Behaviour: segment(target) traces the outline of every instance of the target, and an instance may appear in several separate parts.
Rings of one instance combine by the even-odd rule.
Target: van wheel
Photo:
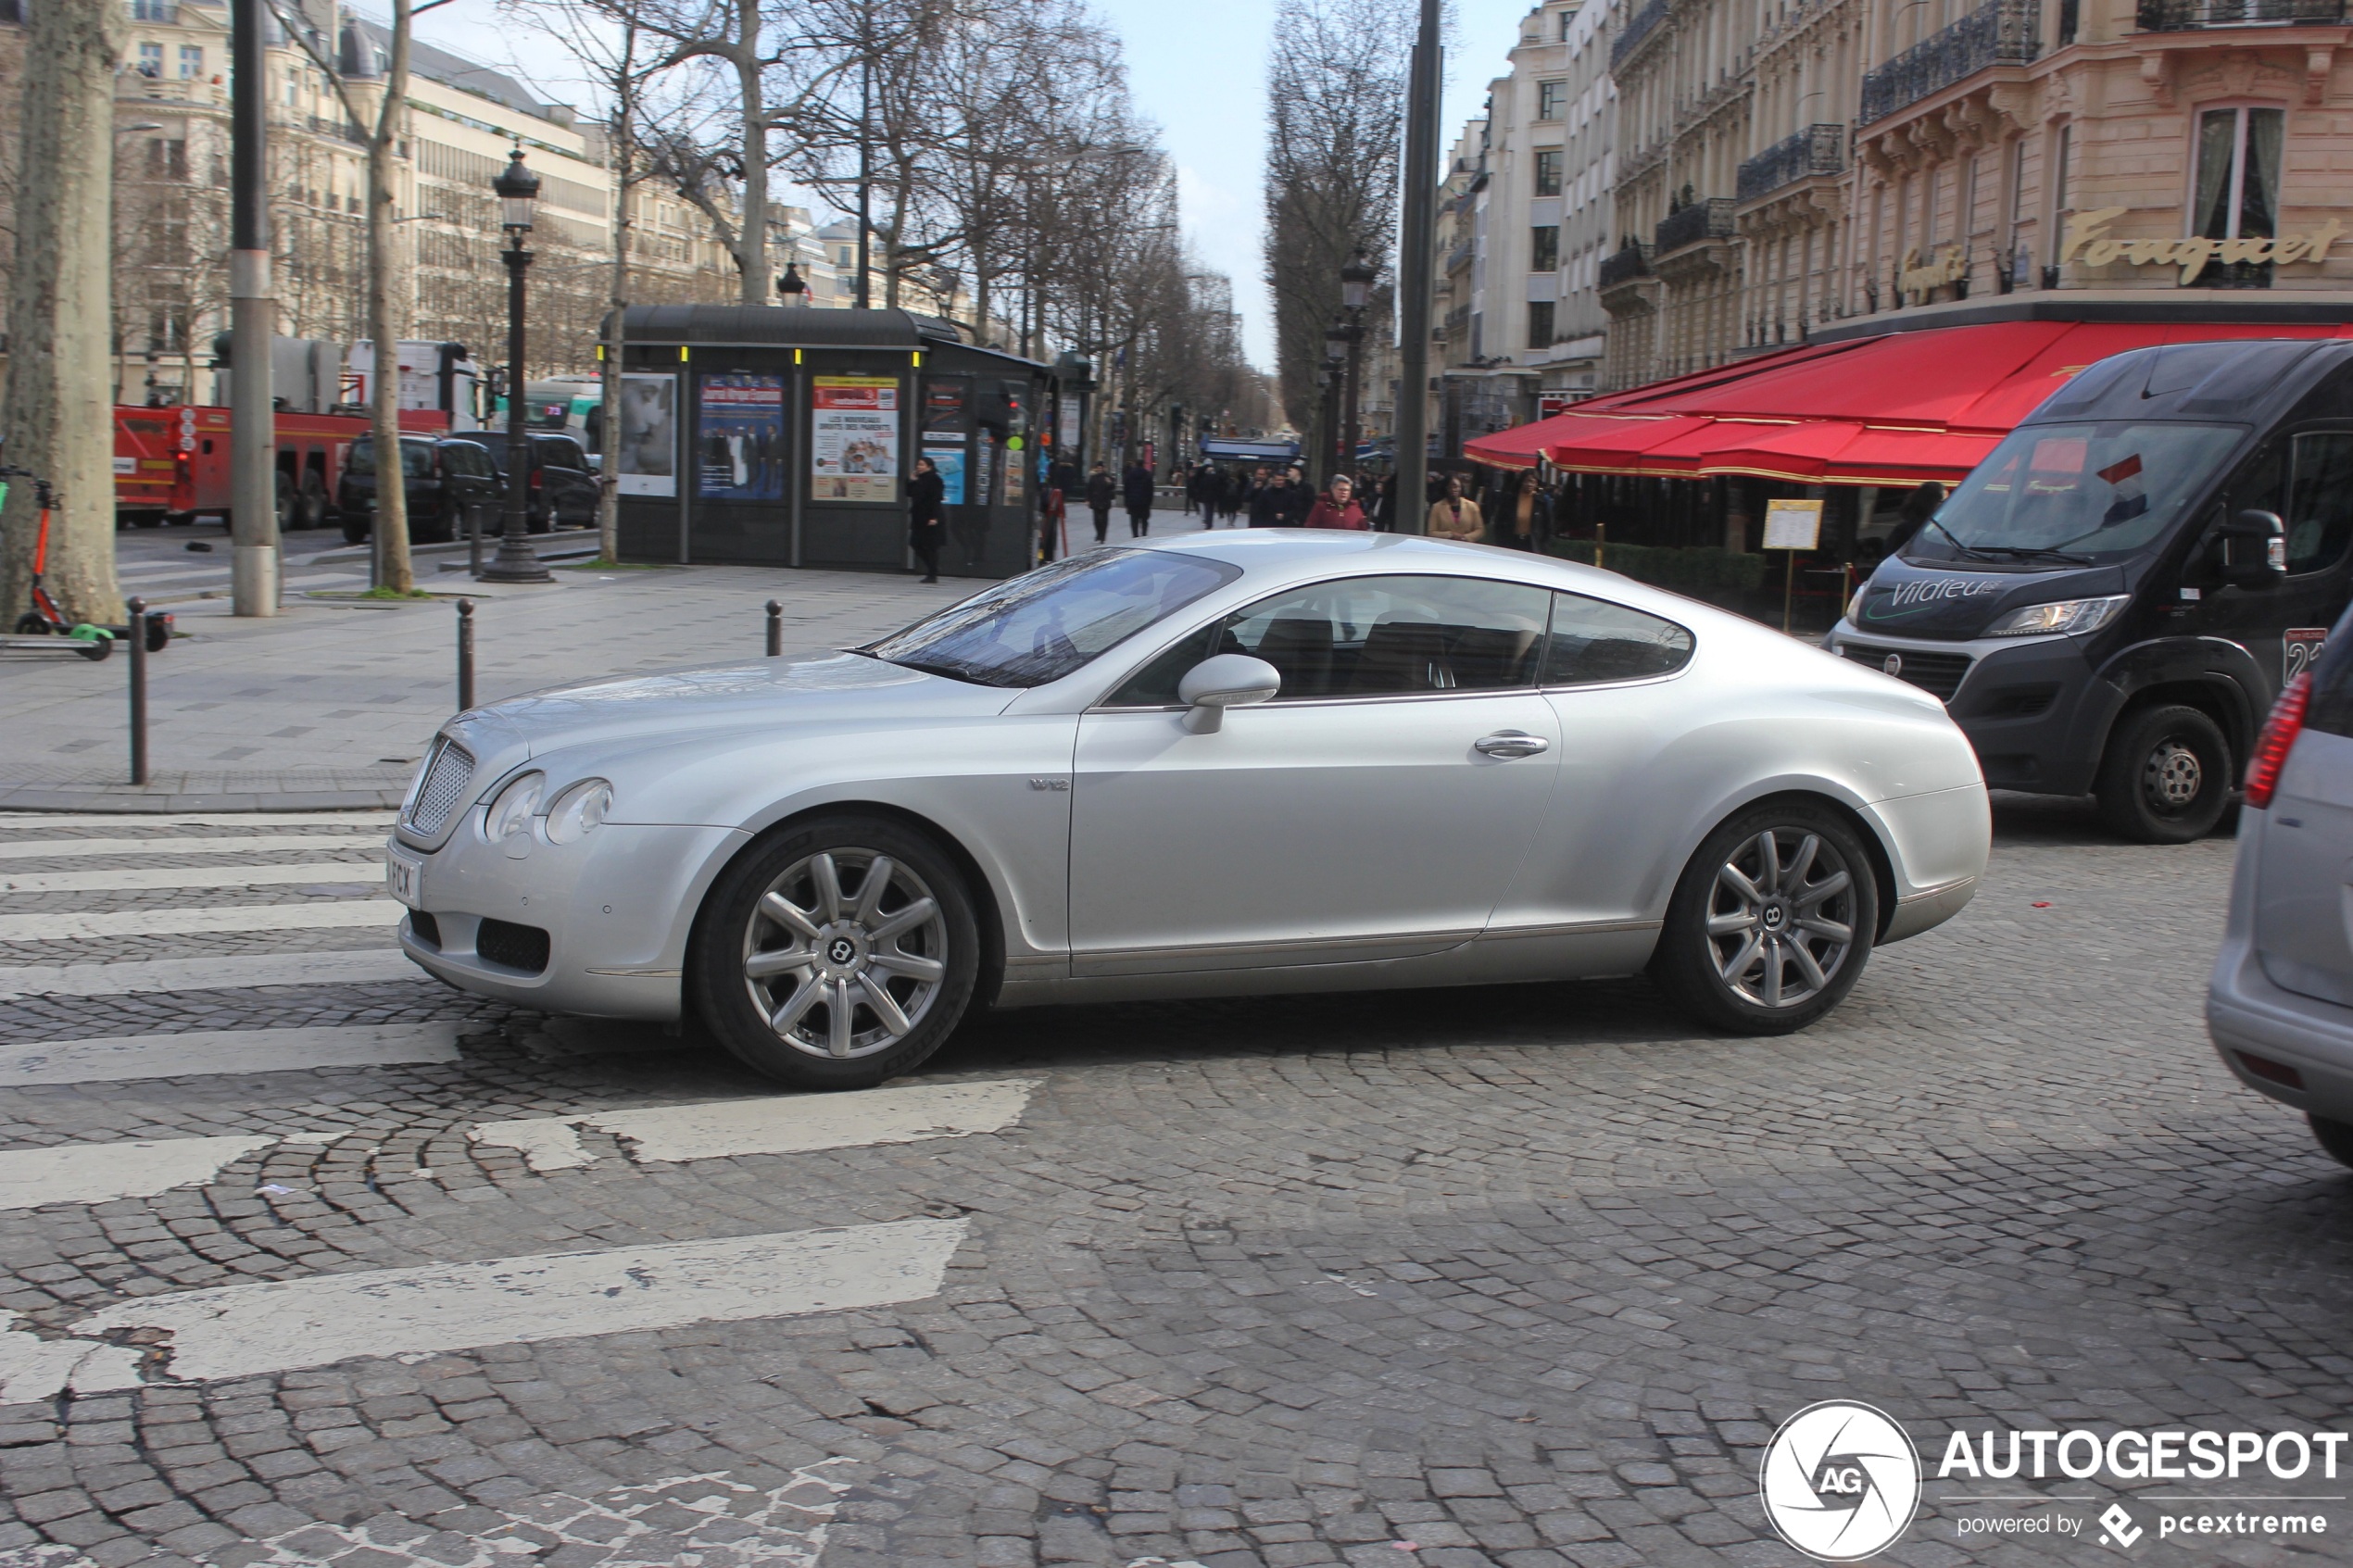
[[[296,508],[295,527],[307,530],[319,527],[325,521],[328,505],[322,476],[315,470],[306,470],[302,477],[299,495]]]
[[[2153,707],[2129,717],[2111,736],[2094,789],[2102,815],[2112,830],[2123,837],[2154,845],[2194,842],[2212,831],[2225,809],[2233,775],[2230,747],[2219,727],[2202,710],[2178,704]]]
[[[2342,1164],[2353,1168],[2353,1125],[2316,1115],[2308,1115],[2308,1120],[2316,1139],[2323,1150]]]
[[[846,814],[819,817],[752,847],[724,872],[700,910],[687,976],[697,1012],[736,1059],[772,1079],[806,1090],[865,1088],[912,1071],[933,1054],[958,1024],[973,998],[978,969],[979,924],[958,867],[927,838],[887,820]]]

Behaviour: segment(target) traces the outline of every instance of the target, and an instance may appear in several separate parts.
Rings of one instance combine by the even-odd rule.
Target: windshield
[[[2073,564],[2107,563],[2134,554],[2162,535],[2246,433],[2241,426],[2090,421],[2024,426],[2013,432],[1962,483],[1901,551],[1905,558],[1924,561],[1979,560]]]
[[[433,449],[429,443],[402,441],[401,447],[404,474],[409,478],[430,478],[433,474]],[[376,470],[371,439],[362,437],[353,443],[346,456],[344,471],[358,476],[372,476]]]
[[[1110,647],[1240,574],[1239,569],[1222,562],[1151,550],[1120,547],[1072,558],[1009,580],[891,636],[854,651],[899,665],[987,685],[1026,688],[1057,680],[1079,669]]]

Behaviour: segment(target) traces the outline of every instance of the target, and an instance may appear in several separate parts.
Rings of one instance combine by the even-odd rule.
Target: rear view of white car
[[[2274,709],[2249,766],[2227,930],[2209,985],[2208,1031],[2226,1065],[2246,1085],[2307,1114],[2319,1143],[2338,1160],[2353,1167],[2353,643],[2340,621],[2316,667],[2288,686]]]

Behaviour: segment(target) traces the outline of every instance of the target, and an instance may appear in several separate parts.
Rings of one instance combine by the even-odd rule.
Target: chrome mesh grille
[[[409,813],[406,824],[423,834],[438,834],[454,809],[462,803],[475,768],[475,758],[461,746],[445,736],[436,738]]]

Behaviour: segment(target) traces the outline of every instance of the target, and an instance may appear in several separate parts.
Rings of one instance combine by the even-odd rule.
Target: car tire
[[[768,1078],[804,1090],[863,1089],[912,1071],[937,1050],[971,1006],[979,970],[979,922],[961,870],[930,838],[886,818],[840,813],[800,822],[755,844],[720,874],[698,918],[688,967],[689,996],[697,1014],[735,1057]],[[870,899],[868,883],[880,867],[887,880]]]
[[[2314,1114],[2308,1114],[2308,1121],[2316,1140],[2323,1151],[2344,1165],[2353,1169],[2353,1125]]]
[[[1707,1027],[1738,1035],[1776,1035],[1804,1028],[1837,1006],[1860,977],[1878,927],[1879,890],[1871,859],[1858,831],[1842,815],[1820,802],[1794,798],[1763,803],[1735,815],[1712,833],[1689,861],[1673,895],[1651,968],[1654,979],[1679,1007]]]
[[[371,532],[370,515],[347,506],[344,510],[341,527],[342,535],[346,545],[356,546],[368,540]]]
[[[2110,735],[2094,790],[2102,815],[2112,831],[2128,839],[2151,844],[2182,844],[2204,837],[2213,830],[2227,806],[2234,775],[2230,746],[2218,725],[2203,711],[2181,704],[2156,705],[2127,716]]]

